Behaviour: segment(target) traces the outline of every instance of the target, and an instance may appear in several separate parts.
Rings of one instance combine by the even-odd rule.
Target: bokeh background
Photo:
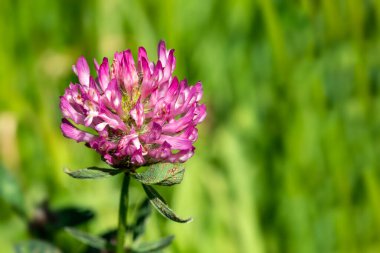
[[[375,0],[293,0],[289,1],[243,0],[168,0],[164,1],[112,0],[83,1],[65,0],[54,1],[46,0],[0,0],[0,158],[2,170],[0,210],[0,252],[11,252],[15,243],[29,238],[26,224],[11,208],[12,203],[24,203],[29,218],[35,216],[35,206],[47,198],[53,208],[75,205],[96,211],[95,221],[81,228],[96,235],[116,226],[120,177],[93,181],[77,181],[64,174],[63,168],[80,168],[92,165],[103,165],[96,153],[62,136],[59,127],[60,122],[59,97],[70,82],[77,80],[70,67],[80,55],[101,60],[103,56],[112,57],[114,52],[129,48],[136,54],[139,45],[145,46],[152,60],[159,40],[164,38],[169,48],[176,48],[177,66],[175,74],[194,83],[200,79],[204,86],[204,101],[208,108],[208,118],[199,128],[200,133],[196,154],[186,165],[187,170],[183,184],[167,189],[159,189],[180,216],[194,216],[194,222],[185,225],[168,222],[154,212],[148,224],[148,231],[143,239],[150,240],[171,234],[177,235],[174,244],[165,252],[243,252],[380,252],[380,2]],[[66,252],[79,252],[84,246],[61,233],[56,236]],[[141,188],[136,183],[131,190],[132,205],[144,198]],[[23,196],[11,197],[18,186]]]

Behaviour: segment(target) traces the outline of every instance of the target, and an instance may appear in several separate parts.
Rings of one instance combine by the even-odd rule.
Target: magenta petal
[[[157,141],[155,142],[161,144],[166,141],[167,143],[171,145],[172,149],[184,150],[192,147],[192,142],[189,140],[185,138],[178,137],[165,135],[161,135],[161,138]]]
[[[131,162],[134,164],[136,164],[141,165],[145,163],[145,162],[144,158],[142,154],[142,150],[141,148],[137,150],[132,154],[131,158]]]
[[[150,130],[150,140],[153,141],[159,139],[161,135],[162,129],[162,128],[159,124],[155,123],[154,124],[153,122],[152,127]]]
[[[193,87],[192,85],[192,91],[193,91],[196,98],[196,102],[199,102],[201,99],[203,94],[203,90],[201,82],[197,82]]]
[[[146,51],[144,47],[140,47],[138,50],[138,60],[140,63],[143,59],[148,62],[148,59]]]
[[[136,103],[135,107],[130,111],[130,114],[133,119],[134,119],[137,126],[138,127],[140,128],[142,125],[144,121],[144,108],[142,103],[141,102],[141,96]]]
[[[99,101],[99,91],[95,81],[93,78],[94,77],[90,77],[89,87],[87,91],[87,95],[88,99],[92,100],[94,102],[98,103]]]
[[[85,86],[89,86],[89,82],[90,72],[89,67],[85,58],[83,56],[79,58],[76,64],[77,65],[73,65],[73,70],[77,75],[79,80],[81,84]]]
[[[101,131],[103,131],[108,124],[107,122],[102,122],[98,124],[95,126],[95,129],[100,132]]]
[[[183,133],[178,136],[184,138],[191,140],[189,141],[195,142],[197,140],[198,136],[198,132],[197,128],[193,127],[195,126],[191,126],[189,127],[183,131]]]
[[[143,74],[144,78],[148,78],[149,79],[151,75],[151,72],[148,60],[146,58],[142,58],[140,62],[140,70]],[[151,83],[151,84],[155,82],[150,81]]]
[[[103,154],[107,153],[105,152],[110,152],[114,151],[117,147],[117,146],[114,142],[110,141],[107,140],[107,138],[100,136],[94,140],[93,140],[89,143],[90,147],[95,149],[99,152]]]
[[[123,56],[121,64],[122,69],[119,70],[120,76],[119,75],[120,78],[123,82],[123,86],[125,90],[128,94],[131,94],[133,90],[138,84],[138,75],[135,66],[134,60],[132,54],[130,50],[127,50],[123,52]]]
[[[66,119],[62,119],[61,128],[62,131],[64,136],[68,138],[76,140],[78,142],[89,142],[95,139],[96,137],[93,135],[78,129],[74,126],[67,120]]]
[[[193,121],[194,121],[194,124],[197,124],[203,121],[205,118],[207,114],[206,110],[206,106],[203,104],[199,106],[195,109],[194,115],[195,114]]]
[[[148,129],[145,134],[140,135],[140,140],[145,143],[149,144],[153,143],[160,138],[162,132],[162,128],[161,125],[156,122],[152,122],[148,127]]]
[[[159,150],[160,152],[160,158],[166,158],[170,156],[171,154],[171,147],[172,147],[168,142],[164,141],[164,142],[161,146]]]
[[[94,63],[95,69],[98,73],[99,68],[99,64],[95,58],[94,59]]]
[[[98,71],[98,78],[101,89],[104,91],[106,90],[110,81],[110,77],[109,68],[108,58],[104,57],[103,60],[102,64],[99,66]]]
[[[72,120],[76,123],[79,124],[83,123],[84,117],[84,115],[80,113],[76,110],[74,108],[67,100],[66,97],[61,97],[60,104],[60,108],[64,117]]]
[[[124,55],[123,52],[116,52],[114,55],[114,57],[115,61],[119,62],[120,64],[122,60]]]
[[[166,61],[166,64],[164,66],[164,80],[169,80],[175,67],[175,61],[174,54],[174,50],[170,50],[167,54],[168,54]]]
[[[110,112],[107,108],[101,107],[99,117],[105,121],[110,127],[116,130],[117,129],[125,131],[126,127],[124,123],[120,118],[119,116]]]
[[[171,145],[165,141],[164,141],[159,148],[155,149],[149,151],[149,155],[154,158],[159,160],[160,159],[167,159],[171,154]]]
[[[118,150],[119,154],[124,156],[128,155],[132,155],[135,150],[140,148],[142,146],[135,142],[136,138],[138,141],[138,135],[135,133],[131,133],[131,134],[123,136],[119,142],[118,146]]]
[[[159,61],[164,65],[162,66],[166,66],[167,54],[165,42],[162,39],[159,43],[158,48],[158,57]]]
[[[121,103],[122,101],[122,94],[117,83],[116,79],[112,79],[109,83],[107,89],[106,89],[104,94],[107,99],[107,105],[111,107],[112,107],[112,109],[121,115],[122,113]]]
[[[167,93],[165,97],[165,101],[168,103],[174,103],[176,100],[178,96],[179,89],[179,83],[177,77],[174,77],[167,91]]]
[[[164,132],[175,133],[181,131],[187,127],[193,120],[195,108],[193,106],[184,116],[177,120],[174,120],[163,126],[163,130]]]
[[[194,155],[194,152],[195,148],[192,148],[188,150],[183,150],[177,153],[172,155],[168,158],[170,162],[174,162],[172,163],[179,162],[184,162],[186,161]]]

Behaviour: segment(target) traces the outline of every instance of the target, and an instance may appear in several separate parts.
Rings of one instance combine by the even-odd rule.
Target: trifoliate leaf
[[[151,203],[163,216],[173,221],[180,223],[187,223],[193,220],[191,219],[193,218],[183,219],[179,217],[169,208],[164,200],[154,188],[148,185],[146,185],[142,184],[145,191]]]
[[[67,169],[65,169],[65,173],[69,175],[74,178],[81,179],[93,179],[107,177],[116,175],[122,172],[123,172],[123,170],[111,169],[107,168],[89,167],[88,168],[78,169],[80,170],[71,171]]]
[[[94,248],[103,250],[106,249],[107,249],[107,242],[105,239],[95,236],[89,234],[79,230],[72,228],[69,227],[65,228],[66,233],[67,232],[72,236],[83,243]]]
[[[61,253],[61,251],[54,246],[46,242],[38,240],[28,240],[30,241],[21,242],[16,244],[14,248],[16,253]]]
[[[147,170],[141,173],[134,173],[130,175],[143,184],[149,185],[158,184],[156,185],[170,186],[175,184],[179,184],[182,180],[184,175],[185,169],[182,165],[178,164],[166,163],[160,163],[149,166]]]
[[[158,241],[152,242],[141,243],[140,245],[132,247],[132,252],[135,253],[151,253],[156,252],[170,245],[174,238],[174,236],[170,236],[163,238]]]

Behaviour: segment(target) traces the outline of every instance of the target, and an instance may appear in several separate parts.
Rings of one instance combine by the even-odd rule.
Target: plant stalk
[[[123,179],[120,196],[119,208],[118,227],[117,238],[117,242],[116,253],[124,253],[125,236],[127,229],[127,224],[128,202],[128,189],[129,185],[130,177],[128,172],[126,172]]]

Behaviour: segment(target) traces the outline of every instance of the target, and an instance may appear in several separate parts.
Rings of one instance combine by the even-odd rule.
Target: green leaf
[[[134,241],[138,239],[145,231],[145,227],[146,221],[149,216],[151,213],[151,208],[149,203],[149,199],[145,199],[141,204],[138,209],[135,223],[133,227],[133,239]]]
[[[130,175],[143,184],[149,185],[158,184],[156,185],[170,186],[175,184],[179,184],[182,180],[185,172],[185,168],[179,164],[165,163],[160,163],[149,166],[147,170],[141,173],[134,173]]]
[[[63,171],[72,177],[79,179],[93,179],[107,177],[116,175],[122,172],[123,172],[123,170],[104,168],[93,167],[90,167],[86,168],[73,171],[66,169]]]
[[[174,236],[169,236],[155,242],[143,243],[142,243],[136,247],[132,247],[132,252],[135,253],[146,253],[150,252],[150,253],[159,251],[160,250],[170,245],[174,238]]]
[[[26,217],[25,213],[24,200],[20,185],[18,183],[16,180],[6,168],[1,164],[0,165],[0,198],[4,200],[4,202],[10,205],[17,213],[23,217]]]
[[[183,219],[178,217],[167,205],[165,201],[154,188],[148,185],[146,185],[142,184],[143,187],[151,203],[163,216],[173,221],[180,223],[187,223],[193,220],[191,219],[193,218]]]
[[[28,240],[30,241],[21,242],[16,244],[14,248],[16,253],[61,253],[61,251],[54,246],[46,242],[45,242],[38,240]]]
[[[74,207],[68,207],[55,210],[51,211],[54,217],[54,221],[53,222],[56,229],[60,229],[64,227],[68,227],[77,226],[81,224],[86,223],[92,219],[93,219],[95,215],[92,211],[88,209],[84,209],[76,207],[72,206]]]
[[[67,232],[72,236],[83,243],[97,249],[104,250],[108,248],[108,246],[106,240],[102,238],[95,236],[89,234],[79,230],[72,228],[69,227],[65,228],[66,233]]]
[[[79,225],[85,223],[89,221],[94,217],[94,213],[90,210],[77,208],[78,207],[69,207],[58,209],[52,209],[50,206],[48,201],[43,201],[37,208],[35,211],[35,215],[30,219],[28,223],[29,231],[35,238],[42,238],[50,242],[53,238],[55,233],[65,227],[71,227]],[[41,217],[45,217],[42,220]]]

